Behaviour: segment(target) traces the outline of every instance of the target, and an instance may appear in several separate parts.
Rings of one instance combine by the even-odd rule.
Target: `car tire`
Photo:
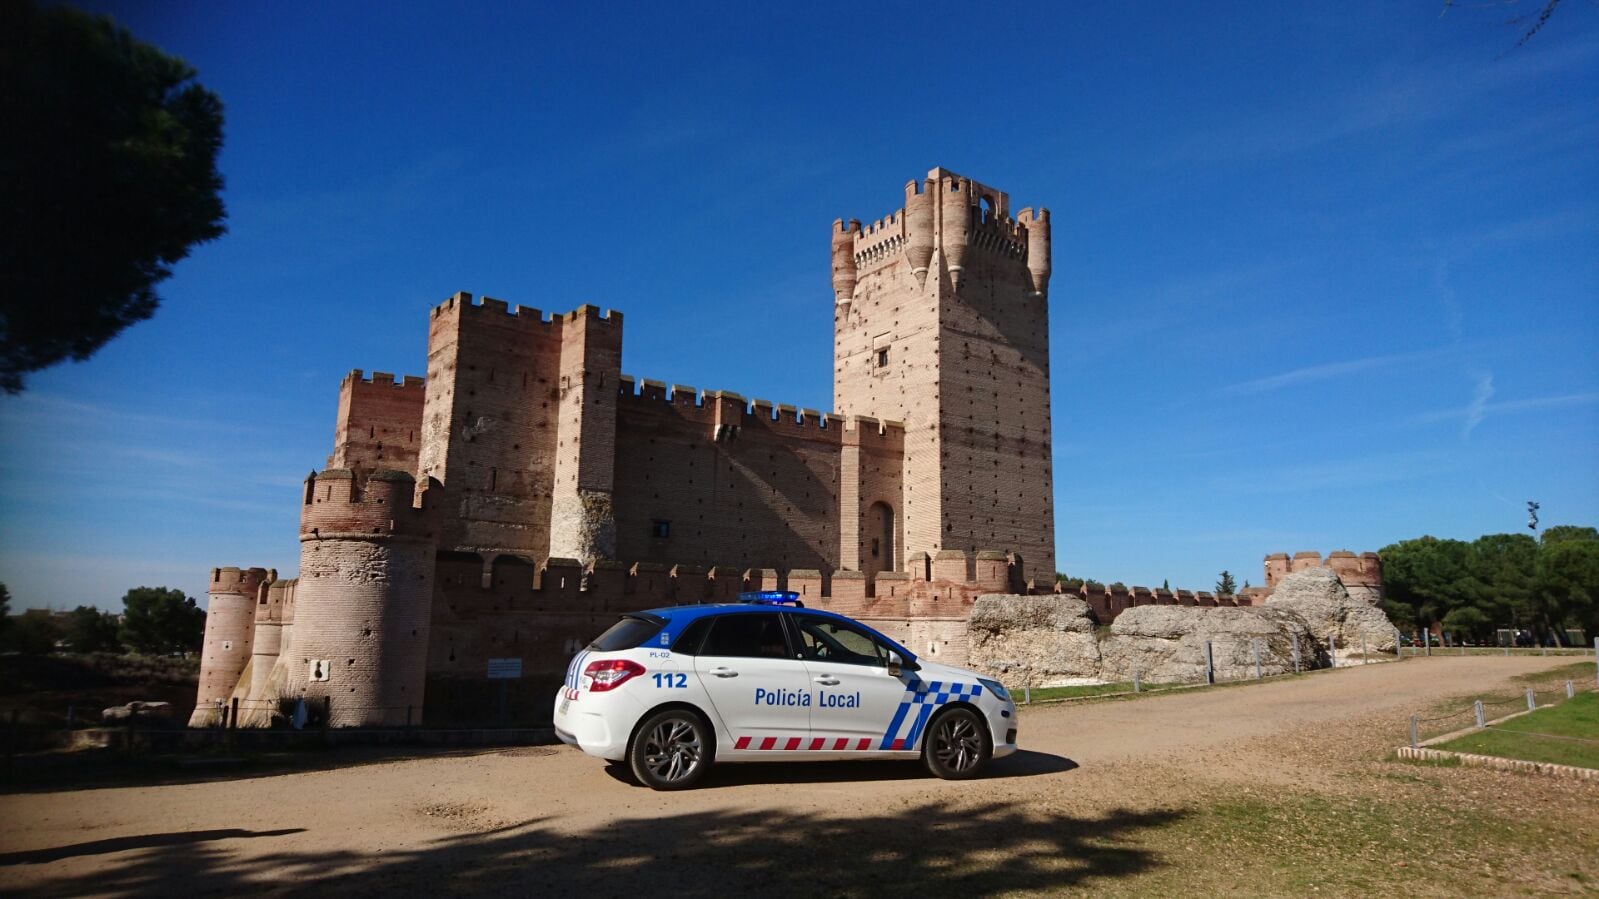
[[[992,742],[986,722],[976,711],[963,706],[957,706],[938,713],[930,722],[923,748],[923,760],[929,771],[940,779],[961,780],[974,778],[985,768],[992,754]]]
[[[703,717],[691,709],[673,708],[658,712],[645,719],[635,732],[628,753],[628,763],[639,782],[655,790],[676,790],[689,788],[698,782],[712,762],[714,754],[714,737],[711,729]]]

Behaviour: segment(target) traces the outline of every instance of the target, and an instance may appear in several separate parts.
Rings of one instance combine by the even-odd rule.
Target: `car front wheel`
[[[992,753],[992,747],[986,723],[973,709],[957,707],[942,712],[932,721],[923,751],[925,765],[938,778],[957,780],[975,777],[986,765]]]
[[[712,761],[712,740],[710,728],[698,714],[686,709],[668,709],[650,716],[636,731],[629,752],[630,767],[640,782],[656,790],[675,790],[690,787],[699,780]]]

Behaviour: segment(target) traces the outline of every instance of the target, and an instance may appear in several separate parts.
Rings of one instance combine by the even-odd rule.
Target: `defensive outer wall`
[[[747,589],[794,589],[811,604],[866,620],[921,654],[960,664],[971,604],[982,593],[1055,591],[1047,298],[1052,268],[1049,211],[1027,207],[1012,215],[1008,194],[942,169],[905,185],[904,207],[867,225],[839,219],[831,229],[834,411],[822,411],[622,374],[623,315],[588,305],[559,315],[458,292],[428,315],[426,377],[351,372],[341,383],[328,468],[307,478],[302,500],[300,577],[284,581],[265,569],[214,569],[195,725],[213,724],[230,700],[240,700],[242,724],[272,724],[284,703],[306,699],[338,727],[421,722],[429,681],[484,681],[490,660],[515,661],[526,675],[558,674],[572,654],[624,611],[728,599]],[[1232,605],[1262,601],[1264,589],[1237,598],[1136,588],[1079,591],[1104,622],[1138,604]],[[1366,557],[1335,553],[1328,563],[1366,581],[1380,596],[1380,569]],[[1267,582],[1301,566],[1301,553],[1279,570],[1267,559]]]

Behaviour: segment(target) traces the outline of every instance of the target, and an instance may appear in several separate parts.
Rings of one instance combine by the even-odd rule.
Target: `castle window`
[[[651,535],[653,539],[668,539],[670,535],[670,522],[667,520],[652,520],[651,525]]]

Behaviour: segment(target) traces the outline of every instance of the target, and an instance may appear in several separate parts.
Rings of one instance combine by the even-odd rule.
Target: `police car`
[[[561,740],[591,755],[628,765],[639,781],[660,791],[692,786],[713,762],[878,758],[921,759],[932,774],[949,779],[973,778],[993,758],[1016,751],[1016,708],[1002,684],[969,671],[923,660],[871,628],[844,616],[804,607],[794,592],[741,593],[739,603],[671,607],[627,614],[572,659],[555,703],[555,729]]]

